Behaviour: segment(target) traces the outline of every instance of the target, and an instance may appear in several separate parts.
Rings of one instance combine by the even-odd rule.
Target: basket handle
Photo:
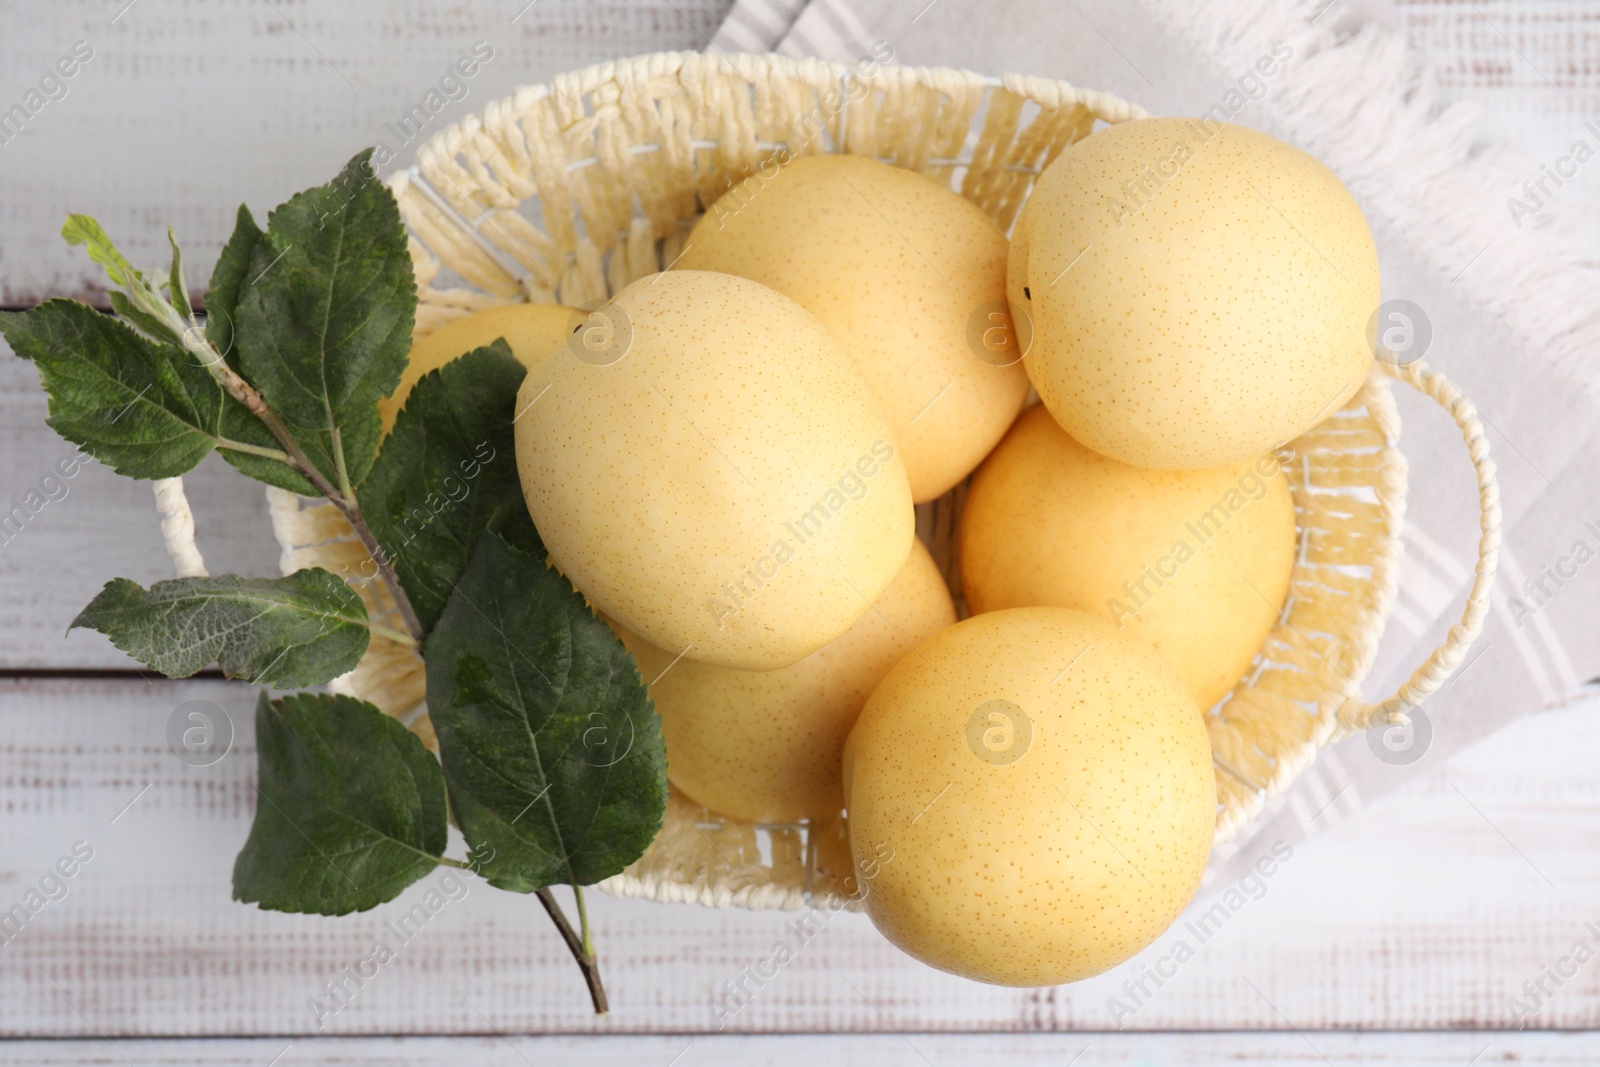
[[[206,577],[208,572],[196,543],[194,519],[187,500],[181,476],[154,480],[153,485],[157,509],[161,517],[161,529],[164,545],[171,560],[177,577]]]
[[[1459,428],[1477,473],[1481,532],[1474,578],[1460,621],[1452,626],[1447,636],[1389,699],[1368,705],[1355,696],[1346,701],[1337,715],[1342,727],[1350,732],[1363,730],[1378,720],[1390,725],[1406,723],[1405,713],[1436,691],[1459,668],[1467,650],[1480,633],[1491,604],[1490,596],[1498,565],[1502,514],[1496,469],[1482,421],[1475,406],[1454,383],[1419,360],[1402,366],[1380,360],[1379,365],[1388,375],[1415,388],[1447,410]]]

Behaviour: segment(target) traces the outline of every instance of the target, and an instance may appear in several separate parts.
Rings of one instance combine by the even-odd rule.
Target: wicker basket
[[[1037,175],[1064,148],[1104,124],[1144,117],[1142,109],[1104,93],[1031,77],[984,78],[955,70],[888,67],[867,71],[815,60],[679,53],[650,55],[592,67],[520,91],[433,137],[391,182],[408,225],[420,292],[418,336],[468,312],[519,300],[580,305],[672,264],[702,207],[786,146],[795,153],[850,152],[921,172],[961,193],[1008,231]],[[1219,842],[1233,834],[1309,765],[1320,748],[1375,721],[1396,722],[1449,676],[1482,626],[1499,543],[1498,490],[1482,427],[1473,406],[1445,379],[1421,366],[1381,363],[1350,403],[1292,444],[1291,475],[1300,540],[1287,605],[1249,674],[1207,718],[1217,766]],[[1437,400],[1458,423],[1477,472],[1483,526],[1476,577],[1460,622],[1396,695],[1374,706],[1359,697],[1396,591],[1406,484],[1390,378],[1398,378]],[[601,887],[622,895],[752,908],[849,907],[850,867],[844,824],[761,826],[722,818],[674,790],[661,835],[639,861]],[[268,490],[284,572],[316,565],[357,574],[367,554],[332,506]],[[422,663],[414,652],[376,637],[365,659],[332,687],[372,701],[434,742],[425,711]],[[203,572],[180,482],[158,484],[165,531],[180,573]],[[952,541],[963,488],[919,510],[919,531],[954,583]],[[360,588],[375,614],[394,609],[381,585]]]

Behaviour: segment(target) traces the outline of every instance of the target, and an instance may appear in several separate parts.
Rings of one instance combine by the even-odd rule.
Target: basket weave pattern
[[[767,56],[715,57],[688,53],[650,55],[589,68],[519,92],[435,136],[391,183],[412,234],[410,246],[419,283],[418,336],[471,311],[517,301],[579,303],[599,299],[674,262],[697,215],[732,184],[769,165],[774,153],[850,152],[915,170],[958,191],[1008,231],[1036,177],[1065,147],[1105,124],[1144,116],[1136,105],[1056,81],[1010,76],[996,80],[951,70],[883,68],[868,76],[838,64]],[[1384,714],[1390,720],[1448,676],[1480,624],[1499,531],[1492,465],[1469,404],[1455,392],[1448,399],[1480,469],[1486,553],[1464,623],[1395,699],[1376,706],[1361,703],[1358,685],[1371,666],[1397,584],[1407,474],[1389,377],[1401,377],[1446,403],[1451,386],[1419,367],[1396,369],[1380,365],[1350,403],[1294,443],[1289,463],[1300,541],[1287,604],[1250,673],[1207,718],[1218,772],[1217,840],[1228,838],[1309,765],[1320,747]],[[844,825],[760,826],[724,819],[673,789],[662,833],[640,860],[601,887],[622,895],[755,908],[849,907],[854,893]],[[268,490],[283,571],[321,565],[352,580],[376,616],[393,613],[392,600],[370,574],[368,555],[333,506]],[[414,652],[375,636],[366,658],[332,688],[372,701],[434,743],[425,712],[422,663]],[[919,531],[954,584],[952,540],[963,489],[919,509]]]

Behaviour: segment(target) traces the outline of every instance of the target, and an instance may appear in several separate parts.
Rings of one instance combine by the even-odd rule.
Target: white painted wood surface
[[[753,1067],[759,1065],[873,1064],[882,1067],[928,1067],[932,1065],[1001,1064],[1023,1067],[1187,1067],[1224,1063],[1245,1067],[1292,1067],[1358,1063],[1380,1067],[1489,1067],[1513,1062],[1588,1067],[1600,1060],[1600,1037],[1590,1034],[1256,1033],[1235,1033],[1154,1035],[1089,1034],[1075,1035],[832,1035],[589,1037],[482,1036],[444,1039],[298,1039],[21,1042],[5,1050],[13,1067],[60,1067],[67,1064],[162,1064],[177,1067],[262,1067],[281,1053],[284,1067],[308,1063],[356,1067],[552,1064],[567,1067],[631,1064],[641,1067]]]
[[[24,101],[79,40],[94,53],[61,83],[66,96],[42,104],[0,154],[0,305],[25,305],[45,296],[98,293],[97,276],[79,253],[64,248],[55,233],[69,204],[98,215],[137,263],[165,262],[164,225],[173,225],[197,265],[209,267],[241,200],[262,211],[303,186],[326,180],[357,147],[381,140],[408,155],[389,128],[436,85],[448,66],[482,40],[495,55],[425,127],[433,130],[522,85],[594,62],[645,51],[702,47],[732,0],[639,0],[598,4],[575,0],[467,0],[443,6],[415,0],[379,3],[332,0],[134,0],[65,0],[48,5],[14,5],[0,38],[0,112]],[[1488,130],[1526,147],[1531,179],[1584,135],[1584,123],[1600,113],[1600,77],[1594,65],[1600,10],[1588,0],[1369,0],[1358,5],[1397,22],[1438,70],[1444,87],[1483,106]],[[1600,240],[1600,166],[1585,167],[1558,194],[1581,206],[1591,240]]]
[[[172,225],[200,274],[190,280],[200,290],[242,200],[260,214],[302,188],[328,181],[357,149],[383,140],[409,160],[421,138],[404,147],[391,129],[480,41],[493,52],[481,69],[421,128],[425,136],[521,86],[546,81],[561,72],[639,52],[703,48],[702,30],[715,29],[731,0],[639,0],[599,4],[578,0],[462,0],[452,3],[327,0],[66,0],[50,4],[7,5],[0,47],[0,112],[23,100],[79,40],[94,54],[67,80],[65,97],[41,106],[0,154],[0,305],[28,304],[44,296],[98,293],[98,270],[56,236],[64,214],[70,208],[96,215],[137,265],[166,263],[165,225]]]
[[[478,1035],[453,1038],[316,1038],[308,1001],[339,968],[363,956],[386,911],[340,920],[263,913],[228,900],[228,873],[254,808],[248,687],[140,681],[137,677],[95,680],[12,678],[0,681],[0,909],[7,908],[78,839],[92,843],[96,856],[0,955],[0,1036],[67,1039],[0,1043],[0,1063],[267,1063],[289,1046],[280,1063],[681,1062],[1073,1063],[1081,1064],[1600,1062],[1595,1036],[1475,1031],[1517,1026],[1507,1000],[1557,962],[1600,916],[1600,700],[1525,720],[1306,845],[1115,1033],[1016,1035],[1017,1030],[1106,1030],[1115,1024],[1106,1002],[1171,951],[1183,923],[1141,958],[1103,978],[1064,990],[1020,992],[973,985],[929,971],[889,948],[860,916],[841,916],[753,998],[716,1036],[712,996],[769,953],[787,918],[599,899],[594,916],[616,1011],[599,1025],[587,1012],[573,966],[530,901],[475,885],[325,1027],[324,1035]],[[0,38],[0,110],[20,99],[73,40],[91,40],[97,53],[0,153],[0,305],[24,305],[50,295],[95,295],[92,273],[54,234],[68,201],[99,215],[142,263],[158,263],[164,223],[172,222],[190,249],[196,289],[241,200],[260,210],[325,177],[435,83],[445,64],[485,39],[497,55],[434,123],[441,125],[522,83],[619,54],[699,45],[728,0],[656,0],[598,5],[569,0],[389,4],[328,0],[136,0],[67,0],[8,12]],[[1480,102],[1492,129],[1525,144],[1533,177],[1600,112],[1600,6],[1580,0],[1397,0],[1392,13],[1454,91]],[[98,635],[61,630],[109,576],[166,577],[149,490],[90,467],[0,550],[0,673],[129,669]],[[270,574],[277,562],[259,489],[213,461],[190,478],[201,544],[214,568]],[[70,447],[43,426],[44,404],[31,368],[0,352],[0,510],[19,500]],[[164,727],[175,706],[193,698],[225,705],[241,732],[233,753],[210,769],[183,766],[165,748]],[[1600,1028],[1600,959],[1578,969],[1528,1025],[1564,1029]],[[1600,165],[1564,187],[1600,240]],[[774,1037],[779,1031],[844,1031],[841,1037]],[[161,1041],[161,1035],[217,1035],[217,1040]]]
[[[1204,895],[1166,936],[1135,960],[1097,979],[1060,989],[1016,990],[978,985],[930,970],[890,947],[861,915],[839,914],[732,1014],[711,1007],[725,986],[770,955],[792,914],[714,910],[594,897],[592,912],[614,1011],[604,1022],[591,1015],[573,964],[531,899],[471,884],[323,1025],[322,1035],[557,1033],[849,1032],[1075,1030],[1215,1030],[1516,1028],[1508,1000],[1583,939],[1600,950],[1600,867],[1600,696],[1571,708],[1528,718],[1295,850],[1272,875],[1231,900],[1224,885]],[[373,912],[337,919],[268,913],[229,901],[229,871],[255,808],[248,687],[206,683],[13,680],[0,686],[0,910],[7,909],[79,840],[94,850],[63,899],[45,906],[0,953],[0,1032],[15,1036],[316,1035],[322,985],[368,954],[387,923],[416,903],[438,874]],[[240,730],[232,752],[210,768],[187,767],[166,750],[165,725],[182,700],[216,700]],[[1600,1020],[1600,959],[1580,968],[1528,1022],[1535,1028],[1591,1028]],[[1138,999],[1122,988],[1152,967],[1177,974]],[[1161,963],[1183,938],[1196,953],[1179,967]],[[1136,1010],[1114,1014],[1111,997]]]

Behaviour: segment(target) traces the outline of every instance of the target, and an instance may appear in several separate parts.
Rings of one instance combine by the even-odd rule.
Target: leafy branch
[[[295,381],[291,365],[313,363],[324,374],[330,362],[350,348],[371,368],[361,390],[370,406],[395,387],[406,362],[413,312],[376,314],[382,325],[375,337],[333,337],[335,326],[373,312],[371,305],[397,290],[414,294],[414,283],[396,205],[385,187],[370,177],[370,151],[354,157],[333,185],[304,193],[273,213],[312,250],[302,252],[267,286],[255,285],[296,247],[290,243],[247,282],[248,269],[278,244],[277,234],[261,232],[245,207],[220,261],[212,318],[230,323],[226,338],[265,336],[270,340],[240,348],[253,353],[267,381]],[[233,401],[262,423],[279,445],[278,450],[218,437],[215,445],[283,463],[340,511],[369,552],[414,645],[427,635],[402,585],[362,513],[349,477],[352,466],[365,473],[376,453],[376,437],[359,465],[349,460],[336,414],[357,407],[349,388],[336,400],[331,388],[319,399],[332,449],[317,449],[337,473],[337,487],[301,444],[317,437],[298,425],[292,428],[274,406],[230,364],[209,330],[196,321],[187,295],[180,251],[169,230],[172,249],[168,299],[163,300],[142,274],[132,267],[93,218],[74,213],[61,230],[69,245],[81,245],[122,291],[124,316],[158,340],[178,345],[204,368]],[[263,331],[240,331],[233,322],[245,300],[256,318],[278,313],[275,329],[297,329],[302,348],[314,358],[293,360],[285,350],[292,346]],[[362,225],[400,233],[399,243],[372,240],[354,253],[344,247],[345,232]],[[353,287],[352,274],[364,285],[376,275],[381,283],[340,307],[337,318],[326,312],[335,292]],[[330,218],[338,232],[337,247],[318,257],[317,242],[325,242]],[[304,289],[324,286],[330,294],[309,304],[296,299]],[[369,419],[353,419],[359,425],[377,419],[375,406]],[[308,322],[321,310],[325,320]]]
[[[75,620],[169,677],[187,677],[214,661],[230,676],[281,688],[318,685],[353,669],[375,634],[425,651],[428,707],[440,745],[437,760],[399,721],[352,697],[304,693],[259,701],[256,719],[260,805],[234,871],[234,897],[276,910],[337,915],[381,905],[439,866],[463,869],[504,890],[535,894],[578,963],[597,1013],[608,1010],[582,888],[618,873],[640,856],[660,829],[668,790],[659,720],[631,657],[563,575],[551,568],[523,500],[512,429],[516,395],[526,373],[502,339],[421,377],[385,439],[376,401],[394,391],[406,366],[417,299],[403,225],[393,196],[371,173],[369,152],[356,155],[332,183],[297,194],[270,214],[264,231],[243,206],[210,280],[203,323],[192,309],[177,241],[164,280],[154,284],[128,262],[92,217],[72,215],[61,232],[107,271],[116,318],[64,299],[0,317],[0,328],[18,355],[34,362],[49,400],[49,425],[107,466],[131,478],[172,478],[187,472],[213,451],[250,478],[334,504],[356,533],[404,622],[404,633],[372,620],[361,597],[337,575],[315,567],[277,578],[195,577],[142,585],[111,580]],[[442,855],[452,819],[470,847],[467,861]],[[550,890],[572,885],[580,922],[576,931]]]

